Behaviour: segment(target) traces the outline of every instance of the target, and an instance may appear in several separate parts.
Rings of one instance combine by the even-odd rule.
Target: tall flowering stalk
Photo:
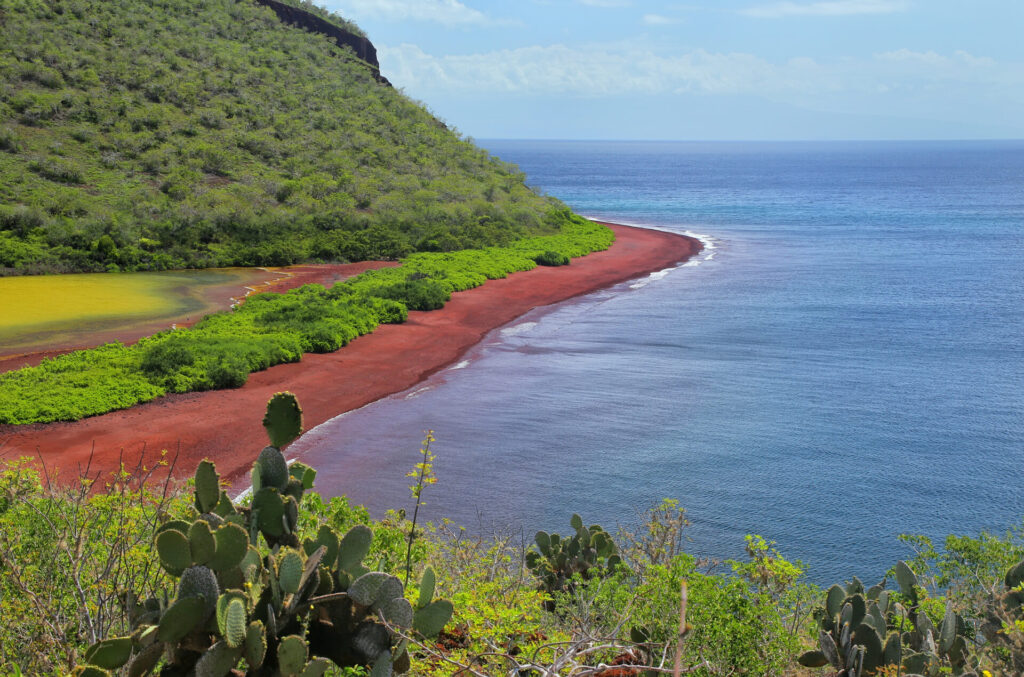
[[[432,430],[428,430],[422,444],[420,451],[422,458],[406,476],[416,479],[416,483],[410,486],[411,493],[415,501],[414,511],[408,541],[405,580],[406,587],[408,585],[411,569],[411,555],[418,515],[420,507],[425,504],[422,499],[422,490],[426,486],[436,483],[437,479],[433,472],[433,464],[435,457],[430,448],[431,443],[435,441]]]

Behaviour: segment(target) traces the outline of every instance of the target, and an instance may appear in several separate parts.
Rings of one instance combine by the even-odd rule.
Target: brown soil
[[[50,468],[59,467],[72,474],[92,458],[92,470],[116,470],[120,459],[133,466],[142,454],[154,461],[162,448],[177,456],[177,473],[188,474],[203,457],[215,460],[223,477],[237,479],[248,470],[257,451],[267,443],[261,420],[267,400],[276,392],[286,390],[296,393],[304,410],[304,423],[307,430],[338,415],[410,387],[457,360],[488,333],[536,307],[552,304],[674,265],[697,253],[702,245],[695,239],[663,232],[609,224],[616,233],[616,242],[609,250],[592,254],[562,267],[540,267],[457,294],[442,310],[409,313],[409,321],[400,325],[384,325],[333,354],[306,354],[300,363],[281,365],[251,375],[247,384],[240,389],[167,396],[136,407],[74,422],[0,427],[0,457],[40,456]]]

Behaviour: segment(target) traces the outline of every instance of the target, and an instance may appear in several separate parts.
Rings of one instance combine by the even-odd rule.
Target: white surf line
[[[675,266],[650,273],[646,276],[627,283],[630,290],[637,290],[665,277],[677,268],[699,266],[703,262],[712,261],[715,256],[719,240],[709,235],[695,232],[688,229],[681,231],[674,229],[627,221],[613,217],[607,218],[582,215],[592,222],[606,222],[631,227],[690,237],[699,241],[703,247],[699,257],[691,257]]]

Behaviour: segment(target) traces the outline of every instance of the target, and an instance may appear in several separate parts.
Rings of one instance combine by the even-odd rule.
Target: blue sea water
[[[698,143],[487,141],[481,145],[527,172],[530,183],[588,216],[701,235],[710,246],[696,259],[677,268],[532,313],[489,335],[465,360],[413,389],[333,420],[298,442],[294,451],[321,471],[317,483],[327,493],[345,493],[375,511],[410,506],[407,477],[425,428],[435,430],[438,483],[424,491],[429,518],[448,517],[476,532],[502,527],[566,531],[573,511],[608,528],[636,523],[638,512],[669,496],[688,509],[690,552],[715,557],[742,556],[744,535],[753,532],[775,541],[784,555],[804,561],[813,580],[823,584],[855,575],[873,581],[909,551],[896,535],[998,532],[1022,523],[1024,501],[1024,142],[900,143]]]

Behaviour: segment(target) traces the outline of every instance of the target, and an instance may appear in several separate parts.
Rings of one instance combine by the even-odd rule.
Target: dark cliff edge
[[[380,83],[391,86],[390,82],[381,74],[376,49],[369,39],[350,32],[315,15],[298,8],[283,3],[276,0],[255,0],[259,4],[268,7],[274,11],[282,22],[288,23],[299,27],[311,32],[322,34],[332,39],[340,47],[350,47],[358,58],[371,66],[375,77]]]

